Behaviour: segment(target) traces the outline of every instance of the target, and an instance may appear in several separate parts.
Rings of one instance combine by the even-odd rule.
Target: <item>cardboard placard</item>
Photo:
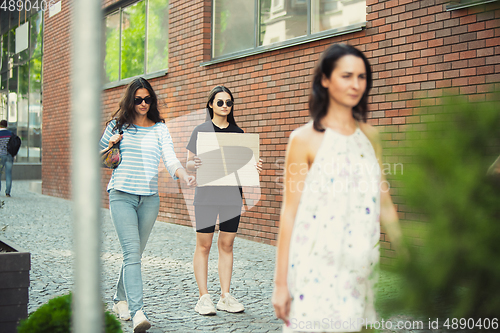
[[[259,186],[259,175],[255,166],[259,158],[259,134],[230,133],[199,132],[197,140],[197,156],[201,159],[202,164],[197,170],[196,177],[198,186]]]

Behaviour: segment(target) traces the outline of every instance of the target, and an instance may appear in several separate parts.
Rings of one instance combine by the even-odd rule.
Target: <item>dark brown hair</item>
[[[119,109],[113,114],[111,118],[106,124],[108,124],[113,120],[117,120],[113,130],[124,127],[128,128],[133,125],[135,117],[135,106],[134,102],[136,91],[142,88],[147,89],[152,100],[147,115],[148,119],[149,119],[156,123],[161,122],[165,122],[163,118],[160,115],[158,108],[158,104],[157,97],[151,85],[146,79],[139,77],[129,83],[119,103]]]

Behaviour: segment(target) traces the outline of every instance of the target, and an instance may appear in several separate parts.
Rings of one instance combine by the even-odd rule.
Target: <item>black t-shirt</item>
[[[204,186],[202,187],[196,187],[194,201],[194,205],[237,205],[242,206],[242,191],[241,187],[233,186]],[[237,133],[244,133],[244,131],[236,125],[230,123],[228,127],[224,128],[219,128],[210,120],[197,126],[192,133],[188,145],[185,147],[194,154],[197,155],[196,147],[198,135],[199,132],[214,132]]]

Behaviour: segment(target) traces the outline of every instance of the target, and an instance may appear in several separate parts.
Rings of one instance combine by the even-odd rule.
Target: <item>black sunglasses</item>
[[[228,107],[232,107],[234,103],[232,102],[234,101],[228,100],[225,102],[227,106]],[[218,107],[222,107],[224,104],[224,101],[222,100],[218,100],[217,103],[216,103]]]
[[[134,102],[135,105],[141,105],[143,101],[148,105],[152,103],[152,98],[149,96],[148,96],[144,98],[139,97],[135,97]]]

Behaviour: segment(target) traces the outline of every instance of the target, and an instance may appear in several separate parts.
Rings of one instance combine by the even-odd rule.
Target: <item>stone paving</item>
[[[143,256],[142,265],[144,287],[145,309],[153,325],[149,333],[170,332],[281,332],[281,323],[275,317],[270,300],[272,289],[275,250],[272,246],[237,238],[234,247],[234,266],[231,289],[231,293],[246,306],[245,313],[231,314],[221,311],[214,316],[200,316],[194,310],[198,293],[192,267],[192,257],[195,245],[195,234],[192,228],[168,223],[156,222]],[[0,195],[0,200],[5,202],[4,208],[0,210],[0,234],[31,253],[30,291],[28,313],[32,312],[50,299],[69,292],[73,288],[72,255],[72,201],[29,192],[29,181],[14,181],[10,199]],[[103,209],[102,242],[102,259],[103,269],[102,278],[103,298],[111,311],[115,283],[122,258],[120,246],[107,209]],[[218,300],[219,286],[217,270],[217,236],[215,235],[209,263],[209,291],[215,304]],[[131,321],[122,323],[124,332],[132,332]]]
[[[144,287],[145,309],[153,325],[149,333],[172,332],[281,332],[281,322],[275,318],[271,302],[275,250],[272,246],[237,238],[234,247],[234,268],[232,280],[231,293],[245,305],[245,313],[231,314],[221,311],[214,316],[207,317],[198,315],[194,310],[198,293],[192,267],[192,257],[195,245],[195,234],[192,228],[168,223],[156,222],[142,260]],[[4,201],[4,207],[0,211],[0,234],[31,253],[31,264],[29,300],[29,314],[41,305],[54,297],[68,293],[73,287],[72,201],[43,195],[29,191],[30,181],[13,181],[12,198],[0,197],[0,201]],[[122,258],[120,247],[107,209],[102,209],[103,222],[102,229],[102,257],[103,271],[102,276],[103,300],[111,311],[115,283]],[[219,286],[217,271],[217,238],[215,234],[209,264],[209,291],[215,304],[218,300]],[[396,333],[415,332],[446,332],[442,330],[415,329],[381,330]],[[413,320],[410,316],[400,315],[389,318],[396,326],[397,321]],[[131,321],[122,323],[123,332],[132,332]],[[391,275],[383,274],[380,279],[392,279]],[[383,297],[391,297],[387,294],[382,291]]]

